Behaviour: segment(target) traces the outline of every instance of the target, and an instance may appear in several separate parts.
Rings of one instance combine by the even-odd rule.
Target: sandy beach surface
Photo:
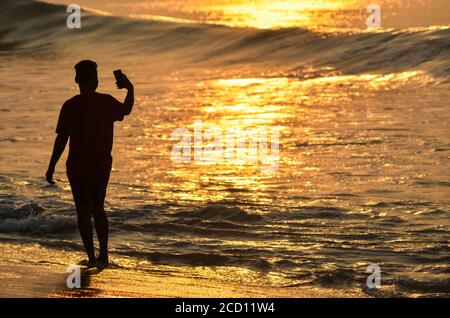
[[[225,282],[218,279],[213,279],[182,275],[156,266],[149,270],[132,269],[114,265],[106,269],[90,269],[82,268],[82,285],[80,289],[69,289],[66,285],[66,279],[70,274],[63,262],[76,263],[79,258],[78,253],[60,251],[46,248],[31,244],[13,244],[7,243],[2,245],[2,250],[0,279],[3,283],[0,292],[0,297],[106,297],[121,298],[125,297],[178,298],[222,298],[226,297],[235,298],[241,297],[250,298],[277,298],[281,297],[298,298],[323,297],[368,297],[361,292],[313,287],[296,287],[266,286]]]

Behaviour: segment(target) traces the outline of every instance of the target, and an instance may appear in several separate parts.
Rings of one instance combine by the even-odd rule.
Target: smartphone
[[[125,87],[124,84],[123,77],[124,75],[120,69],[113,71],[114,76],[115,76],[117,88],[119,88],[120,89]]]

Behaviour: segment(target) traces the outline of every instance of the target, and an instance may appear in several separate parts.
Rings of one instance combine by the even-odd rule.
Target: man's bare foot
[[[94,260],[95,261],[89,260],[83,259],[85,260],[80,261],[78,264],[78,265],[85,266],[88,268],[92,268],[97,266],[97,262]]]
[[[108,267],[109,265],[109,263],[108,256],[105,256],[101,254],[97,257],[96,262],[98,267]]]

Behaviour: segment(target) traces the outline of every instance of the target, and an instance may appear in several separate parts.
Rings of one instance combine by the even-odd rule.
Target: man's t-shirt
[[[94,93],[92,94],[82,94],[75,96],[64,103],[61,109],[56,130],[56,133],[70,136],[70,140],[69,153],[67,161],[67,166],[73,167],[77,170],[90,170],[97,167],[103,167],[111,163],[111,153],[113,142],[113,130],[115,121],[122,121],[124,117],[124,105],[113,97],[107,94]]]

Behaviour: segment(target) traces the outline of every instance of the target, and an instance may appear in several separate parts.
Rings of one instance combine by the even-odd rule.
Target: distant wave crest
[[[247,28],[241,29],[215,25],[131,19],[113,16],[97,15],[91,12],[84,12],[81,30],[71,30],[66,27],[67,14],[64,6],[25,0],[5,0],[0,3],[0,51],[28,50],[34,51],[59,49],[68,52],[84,52],[90,49],[108,48],[112,45],[121,52],[128,50],[134,54],[150,54],[154,56],[177,53],[189,63],[207,63],[227,64],[234,63],[275,62],[286,66],[283,70],[300,74],[312,65],[319,69],[327,68],[344,74],[356,74],[367,73],[386,74],[413,70],[426,72],[436,77],[448,79],[450,72],[450,30],[449,26],[395,30],[385,30],[378,32],[340,32],[309,30],[302,28],[290,28],[274,30],[264,30]]]

